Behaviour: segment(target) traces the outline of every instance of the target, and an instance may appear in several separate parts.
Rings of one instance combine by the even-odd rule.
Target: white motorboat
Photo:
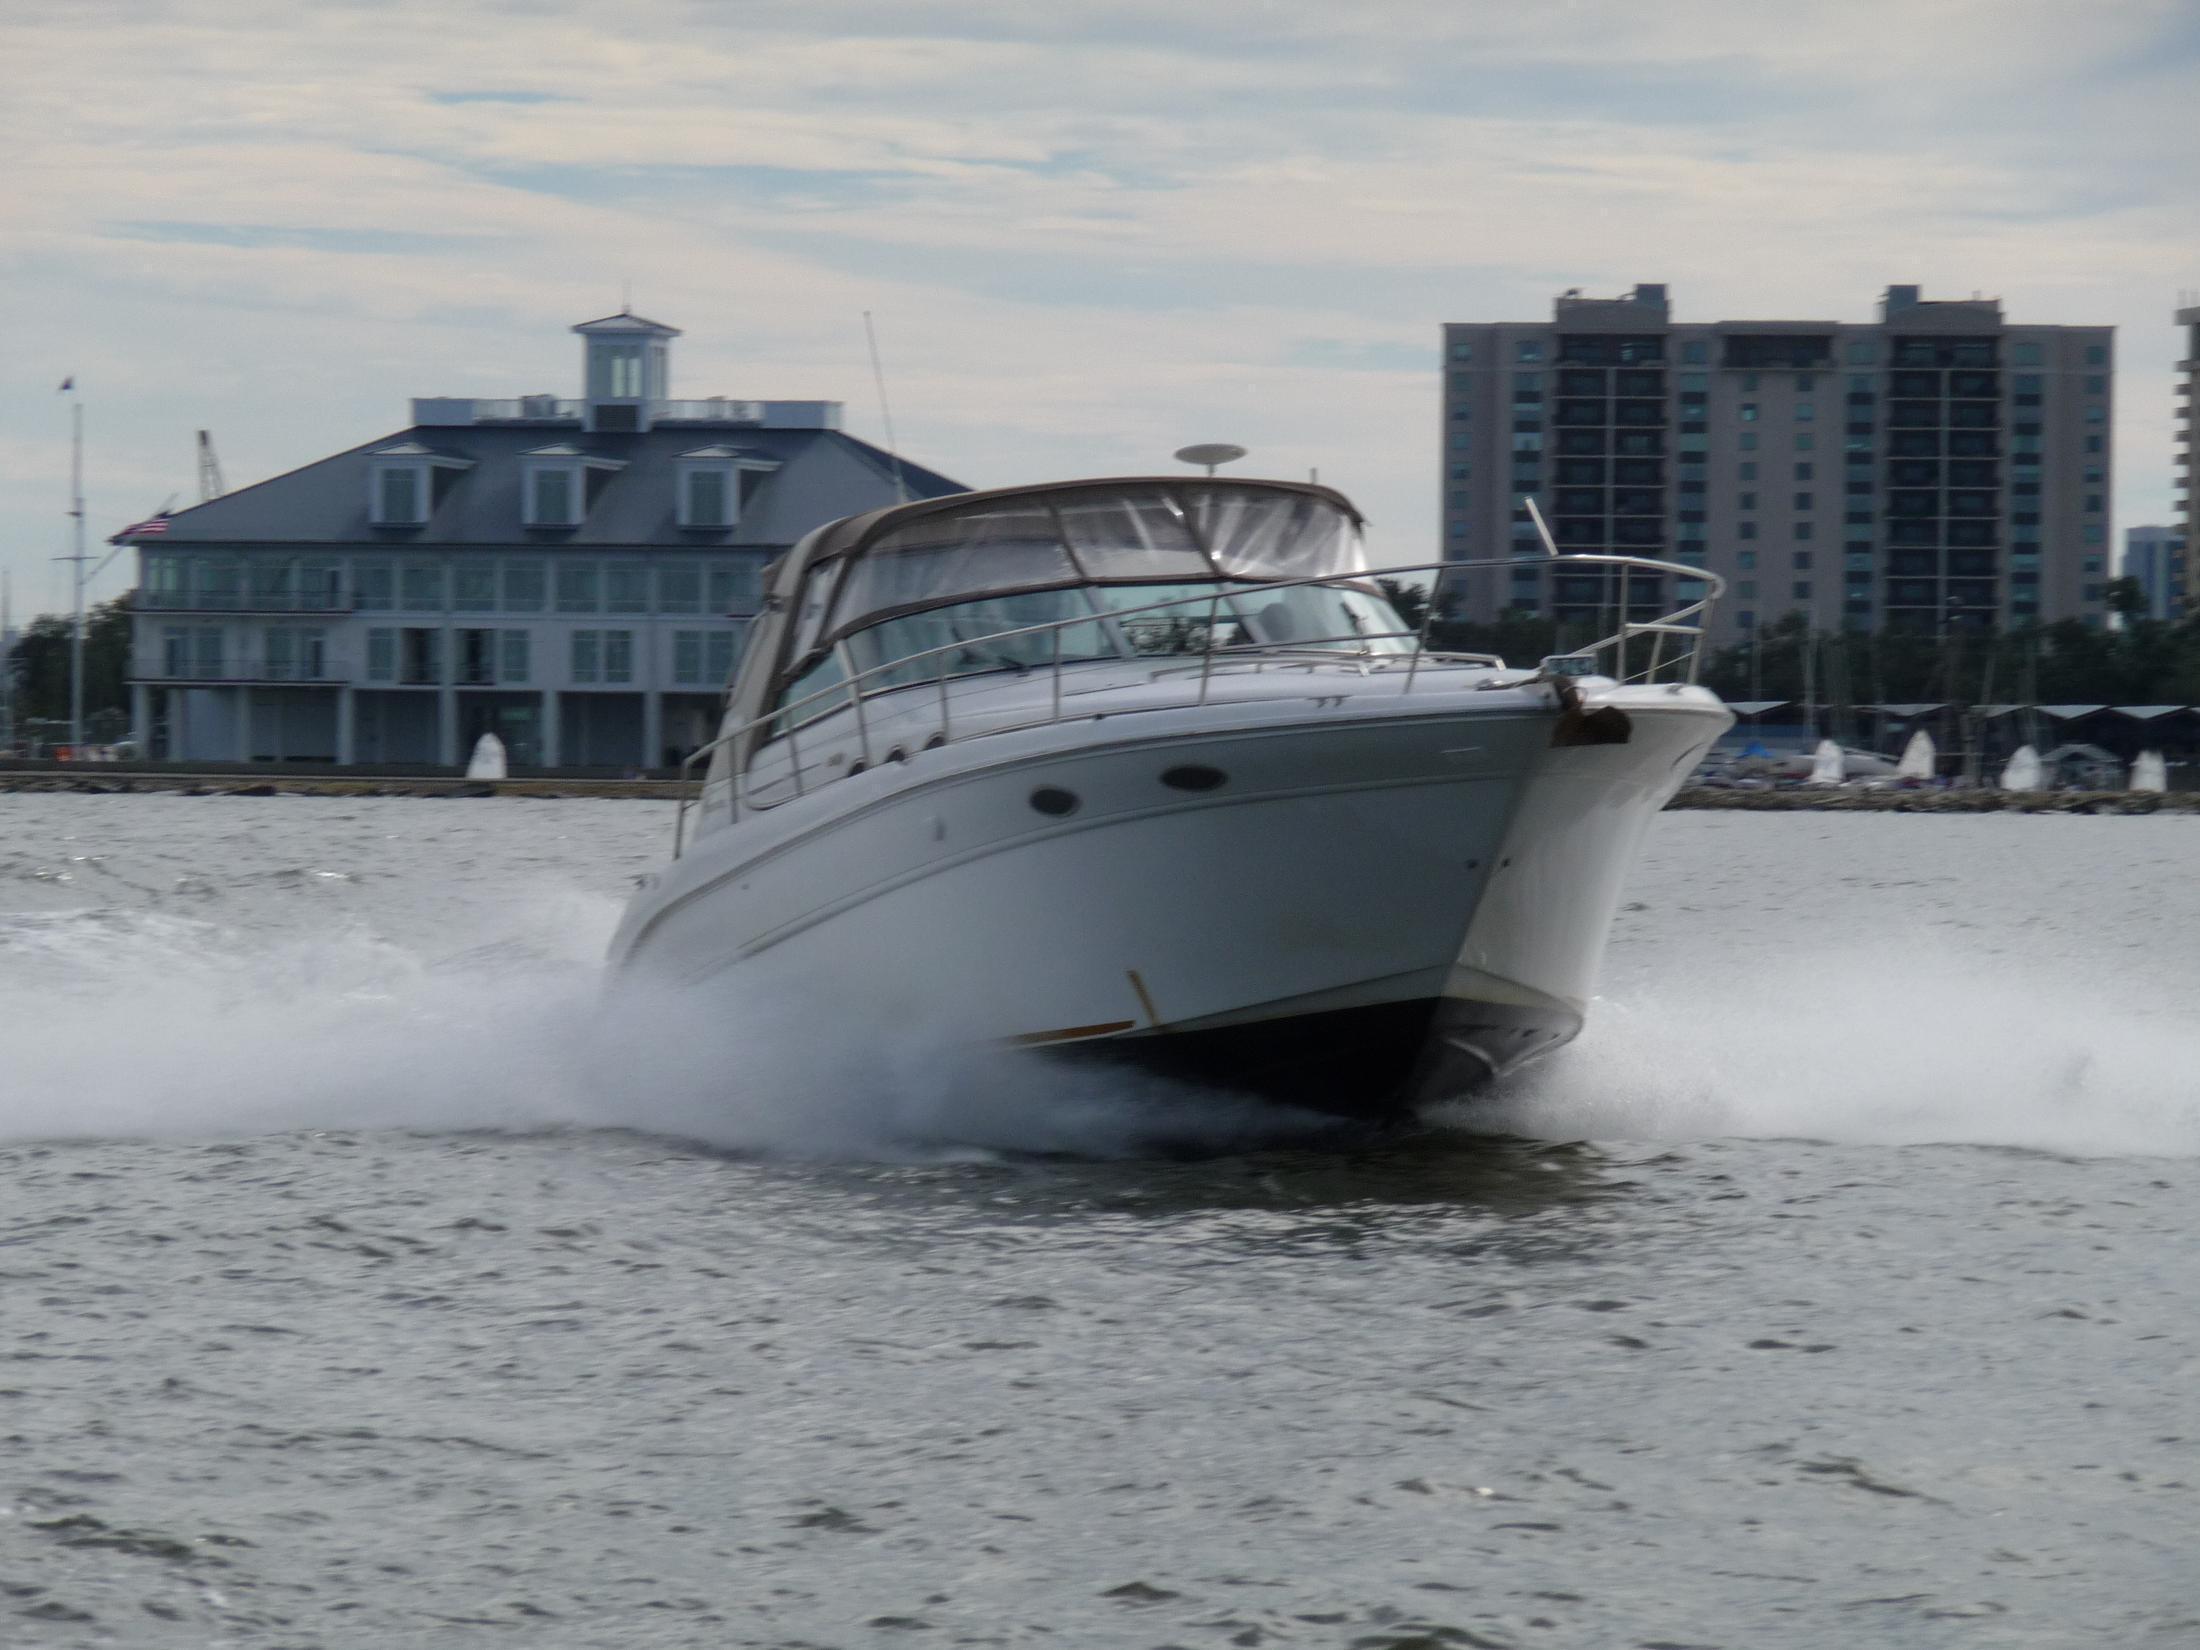
[[[1171,478],[1070,482],[909,503],[819,528],[776,565],[714,740],[697,796],[681,804],[673,862],[635,897],[612,946],[616,969],[711,991],[816,994],[840,1023],[1087,1053],[1331,1111],[1379,1111],[1463,1092],[1567,1041],[1578,1032],[1622,884],[1650,821],[1732,718],[1692,677],[1716,578],[1683,565],[1610,555],[1535,560],[1555,576],[1604,581],[1631,614],[1643,590],[1694,579],[1701,597],[1536,668],[1432,651],[1386,600],[1376,573],[1434,584],[1479,563],[1378,570],[1367,560],[1357,511],[1334,490],[1290,483]]]

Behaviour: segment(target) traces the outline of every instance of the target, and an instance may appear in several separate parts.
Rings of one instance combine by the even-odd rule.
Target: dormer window
[[[527,526],[569,527],[577,524],[579,518],[576,510],[578,465],[540,465],[529,470],[525,519]]]
[[[381,468],[378,477],[376,521],[384,525],[421,525],[425,520],[425,466],[417,464],[390,464]]]
[[[711,466],[693,468],[686,473],[681,525],[689,527],[722,528],[733,525],[731,507],[731,478],[729,467]]]
[[[369,472],[368,513],[372,525],[399,528],[424,526],[459,475],[472,466],[472,461],[436,451],[411,440],[374,452]]]
[[[778,465],[747,450],[726,446],[711,446],[682,454],[677,463],[677,518],[680,528],[698,531],[724,531],[737,525],[754,486]]]
[[[570,528],[580,525],[608,480],[625,466],[623,462],[588,453],[571,444],[562,443],[532,451],[523,456],[522,487],[522,519],[525,526],[537,528]]]

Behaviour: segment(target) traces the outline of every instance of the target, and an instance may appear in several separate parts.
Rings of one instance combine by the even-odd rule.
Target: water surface
[[[0,1643],[10,1646],[1433,1645],[2180,1645],[2200,1642],[2194,1565],[2200,1112],[2193,820],[1674,814],[1659,823],[1584,1041],[1489,1106],[1393,1134],[1313,1132],[1221,1100],[913,1046],[875,1047],[846,1007],[776,1004],[600,1019],[595,962],[628,884],[665,849],[666,810],[630,802],[0,797]]]

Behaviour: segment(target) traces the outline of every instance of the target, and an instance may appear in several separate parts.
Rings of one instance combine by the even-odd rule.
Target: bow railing
[[[1185,697],[1144,709],[1206,704],[1218,673],[1345,665],[1397,680],[1399,693],[1412,694],[1425,665],[1505,668],[1497,655],[1439,651],[1428,644],[1432,627],[1449,620],[1446,581],[1480,570],[1529,568],[1571,579],[1601,569],[1600,598],[1593,605],[1610,632],[1541,662],[1540,675],[1606,675],[1623,684],[1697,680],[1708,618],[1724,590],[1724,581],[1706,568],[1612,553],[1448,561],[1289,580],[1246,581],[1129,608],[1105,609],[959,639],[856,670],[844,639],[835,650],[844,673],[838,680],[723,731],[684,758],[675,827],[674,857],[683,852],[687,811],[717,806],[719,789],[730,818],[780,805],[828,782],[910,754],[906,724],[883,752],[876,748],[887,736],[867,707],[889,695],[903,714],[922,696],[937,703],[937,723],[925,720],[919,749],[1061,722],[1064,670],[1080,664],[1158,663],[1152,680],[1181,679]],[[1290,589],[1373,586],[1379,581],[1416,583],[1424,590],[1425,617],[1412,629],[1262,641],[1249,635],[1239,601]],[[1012,671],[1020,676],[1044,669],[1051,689],[1029,714],[966,713],[958,729],[951,685]],[[1064,652],[1070,631],[1111,630],[1171,615],[1176,646],[1161,651]],[[827,722],[852,709],[854,759],[841,749],[836,772],[819,778],[807,775],[800,750],[805,729],[816,747]],[[1702,593],[1644,619],[1633,618],[1635,581],[1644,578],[1694,581]],[[786,768],[769,779],[775,794],[760,797],[747,781],[754,757],[784,743]],[[1000,644],[1044,638],[1044,662],[1016,661]],[[693,769],[724,752],[727,772],[695,784]],[[983,651],[999,661],[976,668],[951,668],[953,656],[974,657]],[[841,725],[835,742],[845,748],[849,727]]]

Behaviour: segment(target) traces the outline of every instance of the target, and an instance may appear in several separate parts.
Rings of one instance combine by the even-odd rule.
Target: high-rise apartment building
[[[2126,531],[2120,575],[2137,581],[2146,600],[2145,616],[2162,621],[2182,617],[2186,570],[2186,537],[2180,528],[2154,525],[2132,527]]]
[[[1522,500],[1535,497],[1562,552],[1630,552],[1711,569],[1730,582],[1713,634],[1722,641],[1799,612],[1817,629],[2008,628],[2072,617],[2102,623],[2110,552],[2112,327],[2011,326],[1996,300],[1924,301],[1916,285],[1889,286],[1878,322],[1754,321],[1675,323],[1664,285],[1639,285],[1617,300],[1561,295],[1549,322],[1450,324],[1444,328],[1442,535],[1446,559],[1507,561],[1455,579],[1471,611],[1525,610],[1591,623],[1612,613],[1612,580],[1534,565],[1543,552]],[[1637,578],[1629,598],[1636,608],[1677,595]]]
[[[2192,547],[2200,546],[2200,435],[2195,431],[2196,408],[2200,408],[2200,302],[2180,308],[2175,314],[2183,345],[2178,367],[2180,375],[2177,385],[2175,480],[2176,495],[2172,502],[2182,516],[2182,535],[2186,549],[2173,590],[2174,613],[2188,612],[2200,596],[2200,580],[2195,580],[2191,560]]]

